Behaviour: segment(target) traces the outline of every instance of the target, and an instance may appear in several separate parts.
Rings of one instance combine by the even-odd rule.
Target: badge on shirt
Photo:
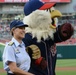
[[[15,50],[16,54],[21,52],[19,50],[17,47]]]

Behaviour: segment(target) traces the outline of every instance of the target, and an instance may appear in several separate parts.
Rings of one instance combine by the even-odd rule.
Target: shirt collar
[[[12,40],[16,46],[17,47],[19,46],[23,46],[24,45],[23,40],[21,44],[13,37]]]

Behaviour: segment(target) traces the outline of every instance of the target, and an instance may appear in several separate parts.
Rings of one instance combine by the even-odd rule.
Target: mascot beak
[[[60,17],[62,16],[61,12],[57,10],[52,10],[54,11],[50,12],[51,14],[51,18]]]
[[[50,12],[53,23],[50,25],[51,28],[56,29],[56,19],[54,18],[61,17],[62,16],[61,12],[57,10],[54,10]]]

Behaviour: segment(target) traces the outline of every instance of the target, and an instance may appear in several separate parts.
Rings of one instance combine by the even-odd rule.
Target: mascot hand
[[[47,61],[42,57],[41,57],[37,59],[36,58],[35,63],[36,65],[43,70],[46,69],[47,65]]]
[[[35,45],[31,45],[27,47],[26,50],[28,53],[33,63],[35,63],[35,66],[36,64],[39,68],[44,69],[46,68],[47,64],[46,60],[42,57],[41,58],[41,53],[39,48],[37,48],[39,47]]]
[[[63,41],[64,41],[70,38],[73,34],[74,30],[73,26],[69,23],[65,23],[59,27],[58,30],[60,36]]]
[[[35,45],[31,45],[27,47],[26,50],[31,58],[32,59],[34,60],[40,58],[41,57],[41,53],[39,48],[37,48],[39,47]]]

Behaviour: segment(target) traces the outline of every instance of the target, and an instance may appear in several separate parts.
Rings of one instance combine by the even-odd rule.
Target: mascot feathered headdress
[[[26,3],[24,7],[24,12],[25,16],[23,20],[24,23],[28,24],[28,28],[26,29],[26,33],[31,33],[32,34],[32,38],[36,37],[38,42],[42,41],[41,40],[42,37],[45,41],[49,36],[52,40],[53,38],[53,33],[55,32],[57,23],[58,21],[57,22],[57,17],[60,17],[62,15],[57,9],[56,11],[54,7],[52,7],[56,4],[54,3],[42,3],[41,1],[37,0],[32,0],[28,2],[27,1],[27,5]]]

